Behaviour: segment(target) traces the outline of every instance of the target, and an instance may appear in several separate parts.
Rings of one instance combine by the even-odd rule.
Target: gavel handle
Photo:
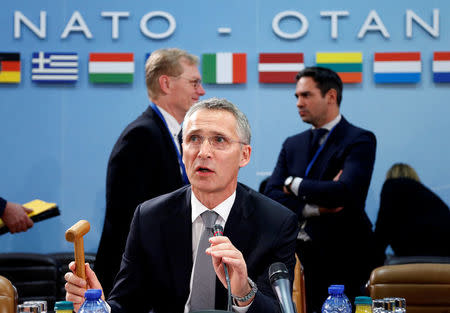
[[[86,280],[85,266],[85,262],[84,247],[83,237],[79,237],[81,238],[77,238],[74,242],[74,251],[76,267],[76,274],[83,279]]]

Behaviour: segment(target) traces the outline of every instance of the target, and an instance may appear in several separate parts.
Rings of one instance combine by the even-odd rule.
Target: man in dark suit
[[[223,263],[227,265],[233,299],[233,312],[280,312],[280,307],[271,288],[268,277],[268,269],[273,262],[284,262],[289,271],[292,283],[295,261],[295,243],[298,231],[297,217],[286,208],[272,200],[237,182],[239,169],[247,165],[251,156],[250,129],[247,118],[236,106],[224,99],[213,98],[195,104],[187,113],[183,125],[183,159],[191,185],[145,202],[136,209],[120,270],[108,300],[112,312],[131,312],[135,313],[160,312],[189,312],[201,309],[226,309],[227,295]],[[83,300],[82,296],[85,288],[102,288],[91,269],[86,265],[87,282],[74,275],[75,267],[73,261],[69,266],[73,273],[66,273],[66,299],[74,302],[76,311]],[[209,238],[205,249],[200,247],[205,229],[202,221],[204,214],[214,214],[217,218],[214,223],[224,225],[224,236]],[[210,297],[196,297],[203,285],[211,282]],[[204,279],[199,281],[197,277],[208,272],[209,267],[212,275],[209,280]],[[211,300],[209,305],[197,304],[199,300]],[[206,261],[202,267],[198,267],[201,259]]]
[[[197,67],[199,59],[185,51],[178,49],[161,49],[152,53],[146,64],[146,81],[148,94],[151,102],[146,111],[134,121],[126,127],[115,144],[109,159],[106,183],[106,213],[103,230],[97,254],[94,268],[103,286],[105,294],[109,294],[120,265],[130,227],[131,220],[136,206],[144,201],[175,190],[188,183],[184,168],[181,160],[181,151],[178,136],[185,113],[205,92],[201,84],[201,77]]]
[[[319,312],[327,294],[327,287],[331,284],[345,284],[346,292],[351,298],[361,294],[360,288],[369,277],[371,266],[371,253],[373,238],[372,227],[364,209],[375,158],[376,140],[374,134],[350,124],[340,113],[340,104],[342,97],[342,81],[336,73],[328,69],[313,66],[298,73],[296,89],[297,105],[302,120],[312,125],[311,129],[288,138],[284,142],[275,168],[264,192],[273,199],[285,205],[297,214],[301,227],[297,244],[297,253],[304,267],[305,275],[307,308],[308,312]]]

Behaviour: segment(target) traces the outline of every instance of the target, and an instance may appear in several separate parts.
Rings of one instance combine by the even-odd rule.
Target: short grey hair
[[[186,123],[194,113],[200,110],[204,109],[209,110],[226,111],[232,113],[236,119],[237,123],[237,128],[236,130],[240,140],[246,144],[250,144],[251,140],[251,130],[250,125],[247,118],[243,112],[239,110],[237,106],[229,101],[223,98],[222,99],[216,98],[210,98],[198,102],[193,105],[187,112],[184,119],[183,126],[183,132],[185,132],[185,127]]]

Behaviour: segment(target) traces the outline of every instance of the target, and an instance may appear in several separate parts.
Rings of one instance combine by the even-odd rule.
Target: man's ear
[[[327,101],[330,104],[337,104],[337,91],[333,88],[326,93]]]
[[[251,151],[252,149],[250,145],[243,145],[242,150],[241,158],[240,160],[239,167],[241,168],[246,166],[250,161]]]
[[[169,76],[165,75],[161,75],[158,79],[158,80],[160,87],[161,91],[165,94],[166,94],[170,93],[171,81]]]

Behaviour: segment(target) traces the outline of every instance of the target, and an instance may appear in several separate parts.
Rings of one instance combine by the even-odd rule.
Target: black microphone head
[[[289,273],[285,264],[281,262],[277,262],[272,264],[271,265],[269,268],[269,279],[271,284],[275,281],[281,278],[288,279],[289,279]]]
[[[214,237],[219,236],[223,236],[223,232],[224,230],[222,226],[218,224],[215,224],[213,227],[213,235]]]

